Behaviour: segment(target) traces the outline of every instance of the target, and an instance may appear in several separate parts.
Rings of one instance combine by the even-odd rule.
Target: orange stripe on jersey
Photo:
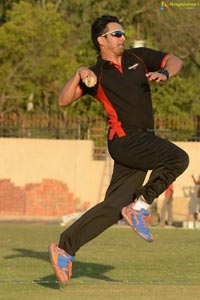
[[[104,92],[100,84],[99,84],[97,93],[95,96],[96,99],[100,101],[103,105],[106,111],[110,118],[108,122],[110,128],[109,139],[111,141],[116,133],[119,137],[125,136],[126,134],[123,129],[121,125],[121,123],[118,119],[117,113],[116,111],[107,97]]]
[[[161,64],[161,68],[162,70],[165,66],[167,59],[172,56],[171,54],[167,54],[167,56],[166,54],[162,60]]]

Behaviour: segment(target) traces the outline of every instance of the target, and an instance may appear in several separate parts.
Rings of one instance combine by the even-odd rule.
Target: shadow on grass
[[[105,273],[113,269],[113,266],[101,264],[93,263],[86,263],[79,261],[74,261],[73,266],[73,274],[72,278],[87,277],[91,279],[87,281],[90,282],[96,280],[111,281],[111,279],[105,275]],[[4,256],[4,259],[29,258],[32,258],[39,259],[50,262],[49,257],[47,252],[37,252],[32,250],[26,249],[14,248],[13,250],[19,253],[16,254],[7,256]],[[35,280],[32,282],[37,283],[48,288],[57,289],[59,288],[55,275],[51,275]]]

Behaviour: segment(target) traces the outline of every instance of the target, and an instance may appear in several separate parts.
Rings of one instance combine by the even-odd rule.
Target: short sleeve
[[[148,48],[140,47],[142,48],[134,48],[134,52],[143,60],[149,72],[153,72],[158,70],[164,67],[166,59],[166,58],[170,56],[170,55],[171,54],[160,51],[155,50]]]

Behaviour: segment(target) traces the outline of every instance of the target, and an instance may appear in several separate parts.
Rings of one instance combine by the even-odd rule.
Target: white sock
[[[141,210],[142,208],[146,210],[148,210],[150,205],[140,196],[133,206],[134,209],[137,210]]]

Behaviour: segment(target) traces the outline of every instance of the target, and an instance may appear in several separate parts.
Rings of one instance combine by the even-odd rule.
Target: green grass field
[[[151,300],[195,300],[200,300],[200,230],[151,228],[156,240],[151,244],[144,241],[129,228],[125,226],[121,227],[114,226],[80,249],[76,256],[73,269],[73,278],[67,287],[59,289],[48,257],[47,248],[49,243],[58,241],[60,233],[65,229],[56,225],[0,224],[1,245],[0,252],[0,299],[7,300],[13,299],[28,300],[65,300],[106,300],[131,299],[142,300],[146,299]]]

